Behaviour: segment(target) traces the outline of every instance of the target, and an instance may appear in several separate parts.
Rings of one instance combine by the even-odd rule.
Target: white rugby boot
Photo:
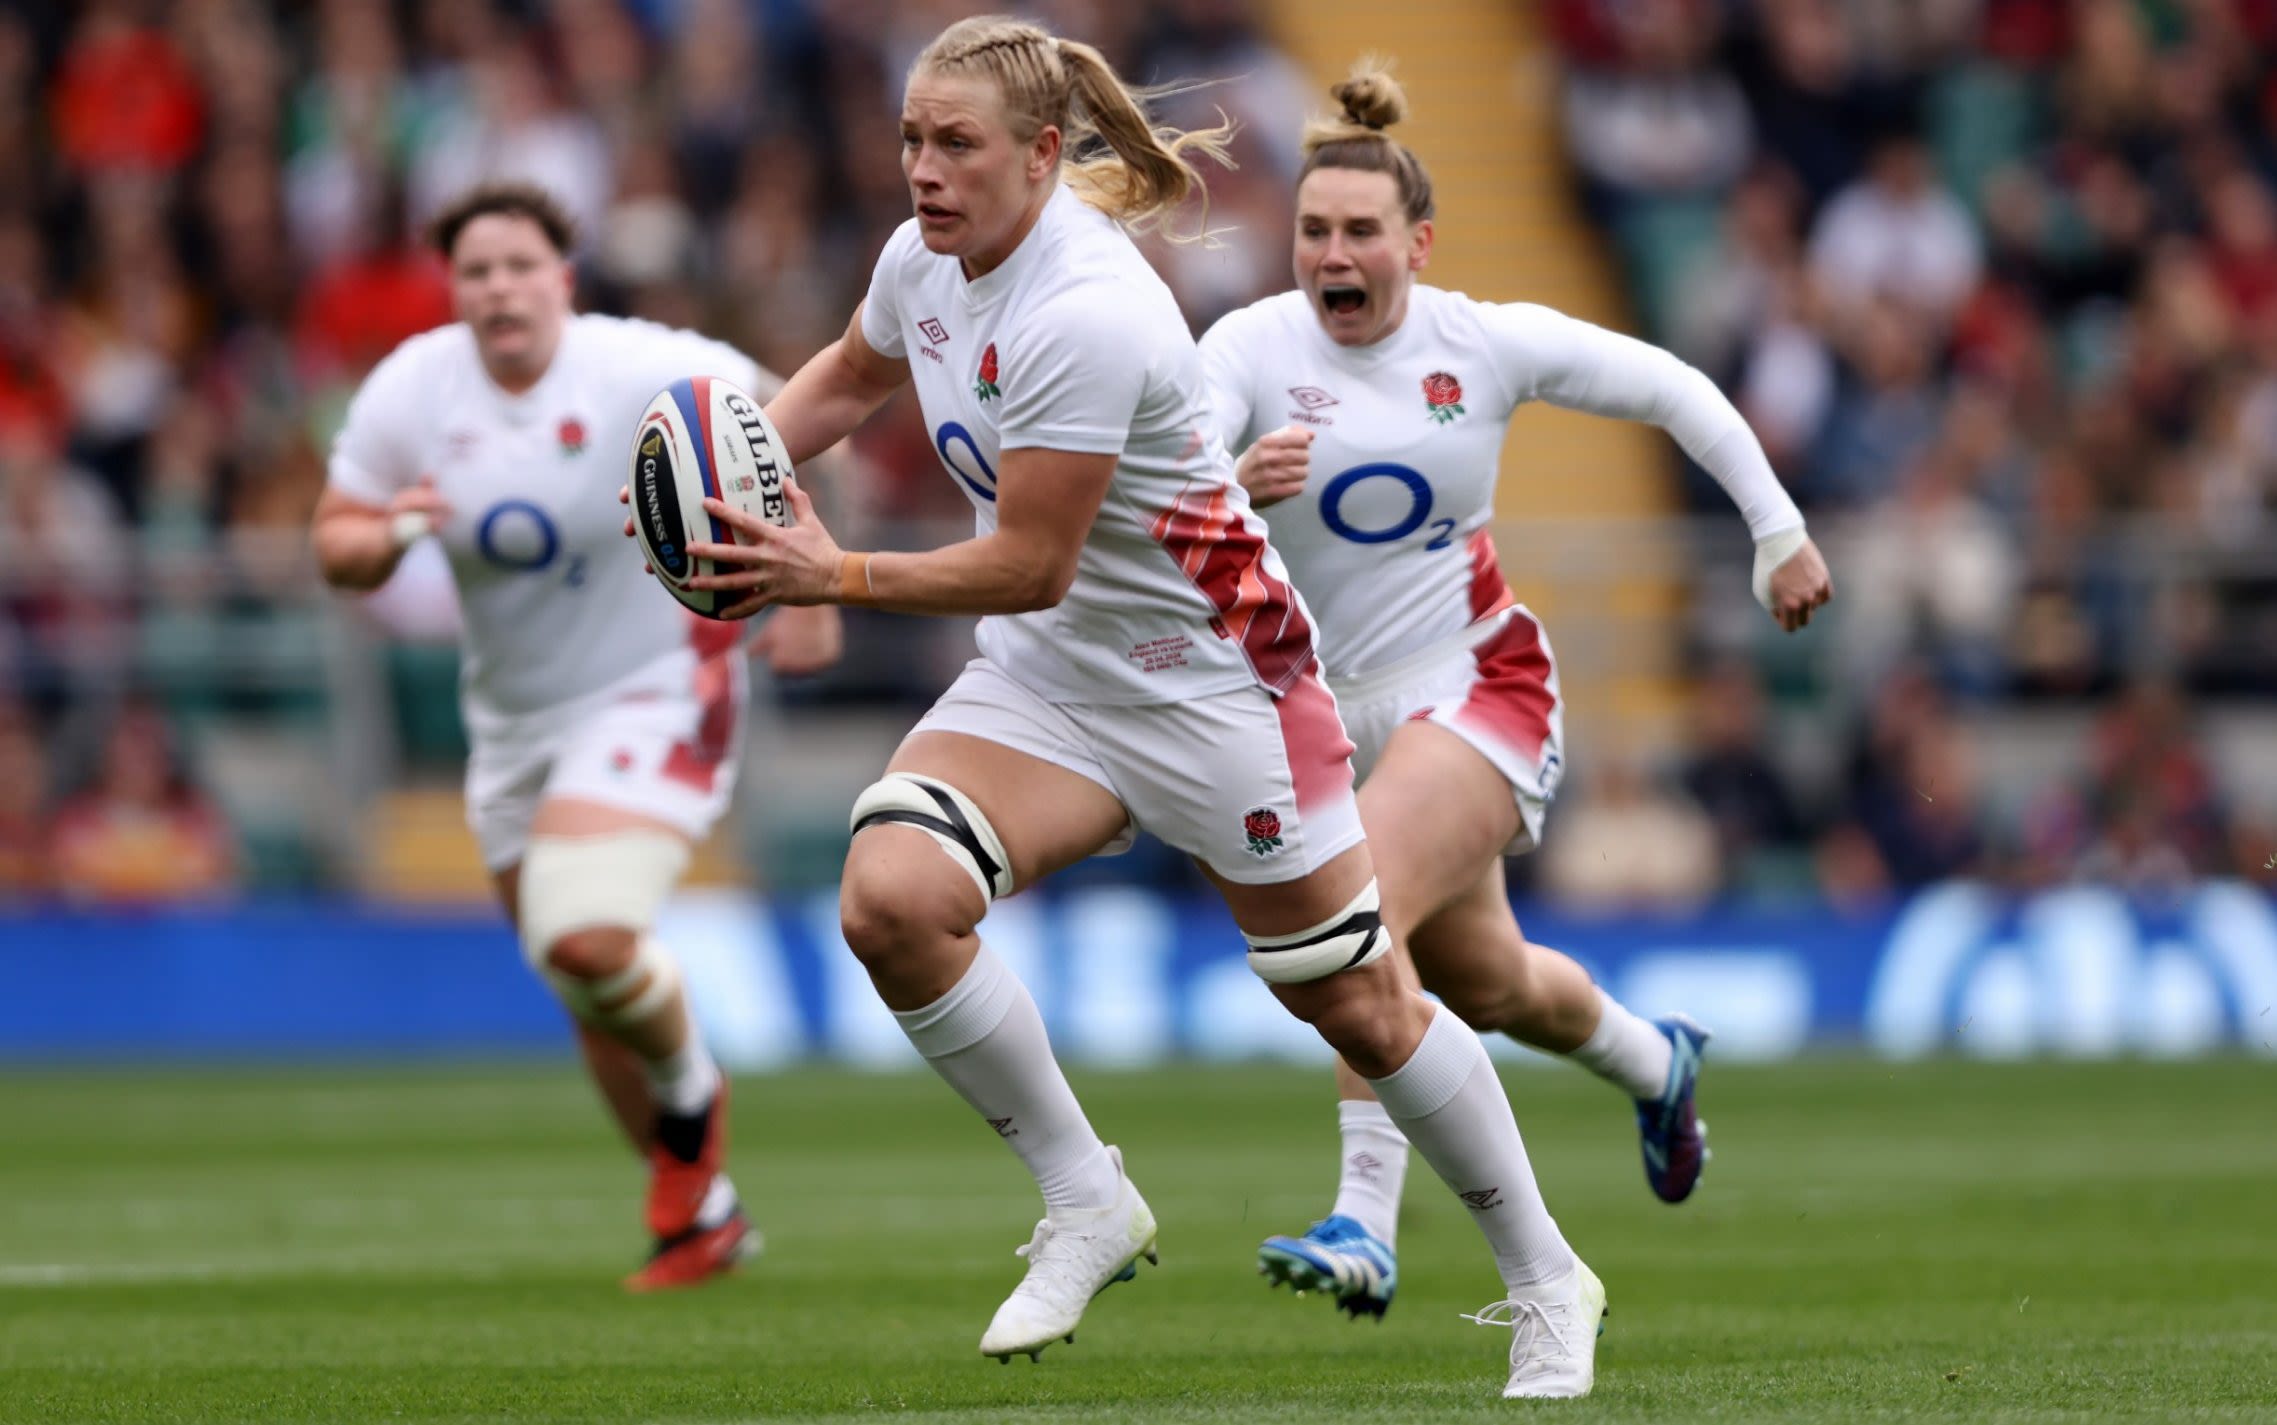
[[[1123,1171],[1119,1148],[1109,1147],[1120,1180],[1116,1201],[1106,1208],[1057,1212],[1039,1222],[1029,1243],[1016,1251],[1028,1261],[1027,1273],[995,1314],[979,1345],[980,1353],[1007,1364],[1013,1354],[1025,1354],[1035,1361],[1046,1346],[1059,1339],[1073,1343],[1075,1329],[1091,1299],[1110,1284],[1135,1278],[1138,1258],[1157,1263],[1155,1217]]]
[[[1486,1326],[1511,1326],[1515,1332],[1510,1354],[1510,1376],[1502,1394],[1504,1398],[1566,1398],[1588,1396],[1594,1385],[1594,1353],[1607,1316],[1605,1289],[1594,1273],[1577,1258],[1573,1274],[1527,1289],[1527,1295],[1496,1302],[1464,1318]]]

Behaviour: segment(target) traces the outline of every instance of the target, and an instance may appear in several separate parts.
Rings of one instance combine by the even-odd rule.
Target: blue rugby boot
[[[1707,1126],[1695,1113],[1695,1089],[1710,1032],[1680,1013],[1654,1021],[1655,1027],[1671,1041],[1672,1058],[1667,1085],[1659,1098],[1635,1100],[1644,1167],[1652,1192],[1669,1204],[1683,1202],[1693,1191],[1710,1154],[1706,1146]]]
[[[1349,1216],[1333,1215],[1314,1225],[1302,1238],[1277,1235],[1269,1238],[1259,1247],[1259,1270],[1275,1288],[1288,1283],[1298,1294],[1316,1290],[1332,1294],[1339,1308],[1358,1318],[1365,1313],[1381,1321],[1398,1287],[1396,1251]]]

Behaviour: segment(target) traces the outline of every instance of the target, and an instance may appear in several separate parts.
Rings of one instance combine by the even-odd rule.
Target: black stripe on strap
[[[1364,910],[1355,913],[1336,925],[1303,940],[1284,945],[1252,948],[1269,955],[1309,948],[1329,940],[1357,933],[1363,934],[1360,944],[1353,956],[1341,969],[1352,969],[1367,955],[1377,936],[1384,933],[1379,910]]]
[[[852,830],[856,833],[872,824],[889,823],[909,824],[948,837],[958,843],[972,856],[993,893],[1004,868],[988,852],[953,798],[935,788],[915,782],[940,808],[942,815],[937,817],[914,811],[891,809],[876,811],[865,815]]]

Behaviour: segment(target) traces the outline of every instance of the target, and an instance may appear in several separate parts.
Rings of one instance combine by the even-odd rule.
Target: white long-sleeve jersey
[[[1500,451],[1516,408],[1529,400],[1662,426],[1730,492],[1757,540],[1803,523],[1742,417],[1704,375],[1656,347],[1531,304],[1491,304],[1418,283],[1399,329],[1373,346],[1344,348],[1324,334],[1303,292],[1278,294],[1223,317],[1201,340],[1217,433],[1237,453],[1271,430],[1294,424],[1314,432],[1306,489],[1261,512],[1317,623],[1321,659],[1333,680],[1363,676],[1449,638],[1510,602],[1489,534]]]

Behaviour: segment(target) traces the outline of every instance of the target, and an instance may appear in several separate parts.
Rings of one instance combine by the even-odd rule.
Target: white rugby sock
[[[1038,1182],[1049,1210],[1111,1206],[1119,1194],[1120,1176],[1100,1137],[1093,1131],[1054,1058],[1040,1013],[1026,988],[984,943],[966,975],[945,996],[919,1009],[894,1014],[904,1032],[937,1073],[974,1107],[1024,1162]]]
[[[1379,1101],[1343,1099],[1338,1105],[1342,1151],[1341,1175],[1332,1214],[1353,1218],[1387,1246],[1395,1245],[1398,1214],[1408,1160],[1408,1143]]]
[[[1601,1022],[1586,1041],[1568,1056],[1636,1098],[1658,1099],[1665,1090],[1673,1058],[1673,1046],[1654,1024],[1636,1015],[1600,988]]]
[[[740,1204],[732,1183],[724,1172],[714,1176],[695,1218],[695,1224],[700,1229],[707,1230],[717,1227],[728,1219]]]
[[[1453,1014],[1437,1008],[1422,1041],[1407,1063],[1387,1077],[1370,1081],[1384,1108],[1430,1165],[1462,1199],[1492,1247],[1502,1278],[1513,1291],[1566,1275],[1578,1261],[1544,1204],[1504,1089],[1478,1037]]]
[[[701,1112],[716,1096],[721,1080],[720,1073],[693,1022],[692,1015],[686,1039],[680,1050],[659,1060],[647,1062],[645,1066],[654,1101],[659,1111],[678,1116],[692,1116]]]

